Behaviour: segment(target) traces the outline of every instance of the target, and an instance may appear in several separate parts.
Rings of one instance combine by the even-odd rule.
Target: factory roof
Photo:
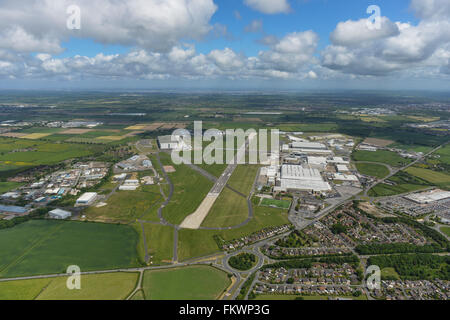
[[[308,167],[304,167],[299,165],[283,165],[281,169],[281,178],[283,179],[304,180],[323,181],[323,180],[320,174],[319,170]]]

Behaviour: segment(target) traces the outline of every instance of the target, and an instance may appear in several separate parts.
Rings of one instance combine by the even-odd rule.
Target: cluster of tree
[[[428,254],[404,254],[400,255],[384,255],[371,257],[368,261],[368,265],[378,265],[381,269],[390,267],[395,269],[401,278],[407,280],[431,280],[435,279],[450,280],[450,256],[443,256]]]
[[[334,234],[338,234],[345,233],[347,230],[347,228],[343,225],[339,223],[335,224],[331,227],[332,234],[333,233]]]
[[[385,244],[372,244],[358,245],[355,249],[359,254],[364,255],[388,254],[401,253],[434,253],[441,252],[445,251],[440,245],[435,243],[428,245],[420,246],[412,244],[406,243],[387,243]]]
[[[240,292],[236,298],[236,300],[244,300],[246,295],[252,284],[255,278],[256,274],[257,273],[253,273],[253,274],[249,276],[242,286],[240,290]],[[253,291],[252,294],[252,299],[253,297]],[[250,295],[249,293],[249,297],[250,299]]]
[[[311,246],[314,242],[314,239],[310,237],[301,231],[295,230],[286,237],[282,239],[279,239],[275,244],[280,247],[287,248],[298,248],[307,246]]]
[[[292,269],[311,268],[314,263],[321,263],[334,264],[341,265],[345,263],[352,264],[355,268],[359,266],[360,262],[358,257],[354,254],[350,254],[343,256],[335,256],[319,257],[303,259],[295,259],[286,261],[282,261],[272,264],[266,265],[261,269],[267,269],[272,268],[276,269],[279,268]]]
[[[10,228],[28,221],[32,219],[37,219],[42,218],[52,209],[48,208],[40,208],[33,211],[29,214],[25,216],[17,217],[13,219],[9,220],[0,220],[0,229],[5,229]]]
[[[255,264],[257,260],[256,256],[254,254],[248,253],[242,253],[237,255],[230,258],[228,262],[231,267],[238,270],[245,271],[251,269]]]

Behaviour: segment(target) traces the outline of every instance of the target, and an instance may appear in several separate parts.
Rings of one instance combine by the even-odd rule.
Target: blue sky
[[[387,86],[400,89],[417,88],[447,88],[450,72],[450,0],[190,0],[62,0],[52,3],[36,0],[25,0],[20,4],[12,0],[0,0],[0,88],[23,86],[77,86],[88,83],[93,86],[184,87],[188,83],[195,87],[205,87],[209,84],[244,87],[258,86],[304,88],[333,88],[340,87],[376,89]],[[67,8],[75,3],[80,9],[81,30],[71,30],[66,27],[68,17]],[[371,4],[381,8],[381,26],[376,30],[369,30],[366,21],[370,15],[366,11]]]

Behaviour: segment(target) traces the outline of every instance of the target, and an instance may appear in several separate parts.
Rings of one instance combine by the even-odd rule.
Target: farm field
[[[442,187],[450,187],[450,175],[446,174],[442,172],[438,172],[427,169],[420,168],[416,167],[411,167],[405,170],[407,172],[412,175],[418,177],[431,183]]]
[[[213,300],[218,298],[229,285],[231,281],[225,272],[209,266],[190,266],[181,268],[160,270],[145,271],[143,282],[143,288],[146,299],[151,300]]]
[[[19,187],[23,185],[22,183],[12,182],[0,182],[0,193],[4,193],[10,191]]]
[[[376,177],[381,179],[389,175],[389,169],[386,167],[382,165],[378,164],[358,163],[356,165],[358,172],[365,175],[370,176]]]
[[[176,172],[168,174],[174,186],[174,193],[170,202],[163,210],[163,214],[167,221],[175,224],[179,224],[189,215],[195,211],[213,186],[212,182],[192,169],[185,165],[175,166]],[[161,160],[164,165],[173,165],[169,155],[161,154]]]
[[[31,140],[10,139],[0,138],[0,165],[0,171],[15,169],[23,167],[29,167],[41,165],[50,165],[58,163],[65,160],[80,157],[88,156],[101,151],[97,146],[96,150],[93,146],[76,144],[60,143],[53,143]]]
[[[263,198],[260,205],[262,206],[275,207],[281,209],[289,209],[291,202],[286,200],[279,200]]]
[[[5,278],[23,276],[61,273],[66,271],[67,267],[74,264],[79,265],[82,271],[101,270],[112,268],[131,267],[139,265],[136,247],[137,247],[138,235],[132,227],[128,226],[94,223],[40,220],[32,220],[12,228],[0,230],[0,277]]]
[[[432,150],[432,147],[426,146],[414,145],[410,145],[398,143],[394,143],[390,145],[387,147],[400,149],[408,151],[419,152],[426,153]]]
[[[219,248],[213,238],[214,235],[219,235],[225,240],[230,240],[242,237],[258,231],[267,227],[284,225],[289,223],[287,216],[287,211],[274,208],[256,206],[254,209],[254,217],[249,223],[242,227],[235,229],[219,231],[211,230],[195,230],[183,229],[179,231],[178,253],[180,262],[191,258],[205,256],[219,251]]]
[[[89,207],[84,212],[88,220],[106,222],[123,222],[125,223],[134,221],[142,217],[151,210],[162,197],[159,191],[159,187],[155,185],[153,186],[142,186],[135,191],[118,191],[111,196],[106,202],[109,205],[98,208],[94,206]]]
[[[173,257],[173,252],[174,232],[173,228],[169,226],[165,226],[156,224],[144,223],[144,229],[147,247],[147,251],[150,257],[151,256],[153,257],[149,260],[155,265],[157,265],[171,262]],[[141,238],[139,242],[138,249],[139,254],[142,261],[146,260],[145,259],[145,252],[144,243],[141,224],[135,223],[134,225]]]
[[[66,285],[67,277],[62,277],[42,279],[23,280],[7,282],[0,282],[0,300],[123,300],[130,294],[136,285],[139,273],[106,273],[105,274],[89,275],[81,275],[81,282],[82,290],[68,290]]]
[[[226,188],[225,188],[220,195],[214,204],[209,213],[203,222],[202,227],[213,227],[218,228],[225,227],[229,227],[238,225],[243,222],[248,218],[248,206],[247,201],[245,198]]]
[[[401,157],[397,153],[389,151],[383,150],[379,150],[375,152],[366,151],[362,151],[358,150],[351,155],[355,161],[359,161],[378,162],[387,164],[392,166],[401,167],[411,162],[411,160]]]

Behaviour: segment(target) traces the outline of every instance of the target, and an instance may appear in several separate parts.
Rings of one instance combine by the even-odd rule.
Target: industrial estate
[[[319,108],[314,106],[321,96],[277,96],[260,98],[252,95],[232,96],[200,96],[193,106],[179,110],[180,101],[144,93],[132,96],[98,93],[77,102],[95,106],[100,99],[116,99],[120,104],[106,104],[81,120],[72,109],[71,94],[64,97],[49,95],[26,105],[19,96],[1,98],[2,118],[0,125],[0,299],[104,299],[163,300],[168,299],[219,300],[447,300],[450,294],[449,270],[450,186],[449,103],[444,101],[430,109],[427,103],[412,106],[409,99],[390,98],[391,104],[373,102],[370,107],[345,106],[338,98]],[[234,161],[210,164],[193,162],[177,164],[175,156],[194,151],[196,147],[174,133],[182,129],[194,136],[194,121],[203,121],[205,135],[214,127],[214,136],[223,137],[229,129],[245,128],[244,142],[216,149],[215,153],[233,151]],[[262,140],[259,129],[279,129],[279,148],[268,151],[255,165],[248,162],[252,142]],[[79,266],[83,290],[70,290],[65,285],[69,266]],[[374,289],[367,286],[369,265],[380,268],[380,285]],[[157,117],[152,112],[161,100],[172,106]],[[220,110],[195,105],[209,105],[216,98],[225,104]],[[131,103],[140,115],[123,115]],[[186,95],[178,98],[188,105],[193,97]],[[213,138],[199,147],[206,152]],[[279,102],[274,115],[272,101],[275,97]],[[257,108],[247,102],[259,100]]]

